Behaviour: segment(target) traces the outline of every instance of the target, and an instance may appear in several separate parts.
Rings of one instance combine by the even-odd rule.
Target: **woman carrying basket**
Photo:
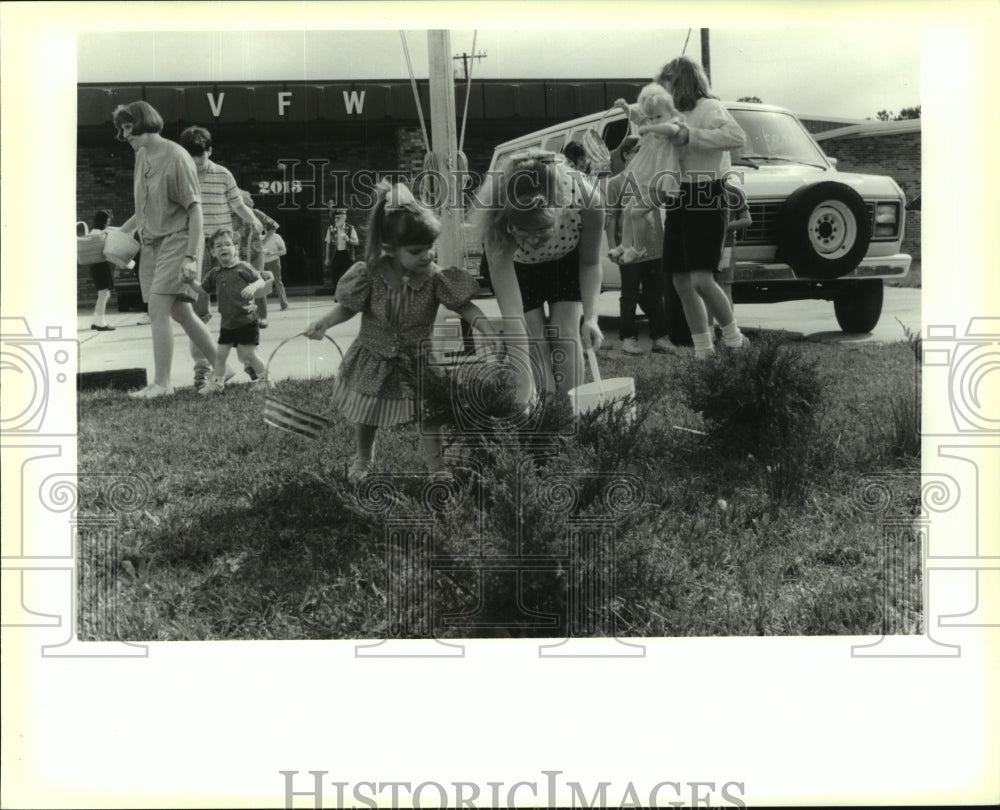
[[[471,275],[456,267],[441,268],[433,262],[432,249],[442,227],[436,217],[417,202],[406,185],[383,182],[375,189],[378,197],[370,217],[365,244],[365,261],[354,264],[339,282],[336,292],[338,302],[326,315],[311,324],[305,332],[312,339],[321,340],[327,330],[362,313],[360,332],[343,359],[333,393],[333,402],[347,418],[356,423],[357,454],[348,468],[348,479],[355,482],[368,474],[372,465],[377,428],[412,422],[417,418],[417,378],[420,350],[430,335],[440,305],[444,305],[487,335],[496,334],[483,313],[471,300],[479,285]],[[426,432],[420,439],[425,463],[430,473],[443,472],[441,437]]]

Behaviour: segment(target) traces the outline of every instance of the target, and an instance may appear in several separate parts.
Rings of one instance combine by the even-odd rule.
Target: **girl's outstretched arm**
[[[680,131],[680,126],[676,124],[664,122],[665,123],[649,123],[640,125],[638,130],[640,135],[650,132],[664,135],[670,137],[676,136]]]
[[[309,338],[314,340],[318,340],[322,339],[326,331],[331,328],[349,320],[358,313],[338,303],[325,315],[312,323],[306,328],[306,333]]]

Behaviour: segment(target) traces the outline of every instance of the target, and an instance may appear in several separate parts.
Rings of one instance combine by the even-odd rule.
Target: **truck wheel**
[[[862,198],[854,189],[840,182],[827,181],[799,189],[788,197],[780,211],[778,257],[789,264],[799,277],[828,280],[840,277],[854,270],[866,254],[871,237],[871,224],[869,212]]]
[[[883,281],[876,279],[849,284],[834,300],[834,308],[837,321],[843,331],[850,333],[867,333],[872,331],[879,321],[883,304]]]

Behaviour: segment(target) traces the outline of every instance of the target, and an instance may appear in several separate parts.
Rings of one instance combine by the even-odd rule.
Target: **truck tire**
[[[867,333],[872,331],[879,321],[883,304],[883,281],[878,279],[871,279],[849,284],[834,300],[834,308],[837,321],[843,331],[849,333]]]
[[[828,280],[838,278],[854,270],[866,254],[871,237],[871,219],[865,202],[854,189],[840,182],[826,181],[799,189],[789,196],[782,207],[779,219],[778,242],[778,257],[792,267],[798,277]]]

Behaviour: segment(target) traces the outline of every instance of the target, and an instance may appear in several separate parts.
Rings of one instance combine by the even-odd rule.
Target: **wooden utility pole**
[[[709,28],[700,28],[701,38],[701,62],[711,85],[710,47],[709,40]]]
[[[469,75],[469,60],[474,59],[480,60],[487,57],[487,53],[481,51],[477,53],[471,54],[464,52],[453,57],[454,60],[461,60],[463,67],[463,79],[468,79]]]
[[[431,122],[431,149],[441,176],[436,180],[437,200],[442,203],[438,213],[441,220],[442,231],[438,241],[438,263],[444,266],[464,267],[464,247],[462,227],[462,197],[460,188],[455,188],[458,166],[455,97],[449,30],[429,30],[428,35],[430,112]]]

